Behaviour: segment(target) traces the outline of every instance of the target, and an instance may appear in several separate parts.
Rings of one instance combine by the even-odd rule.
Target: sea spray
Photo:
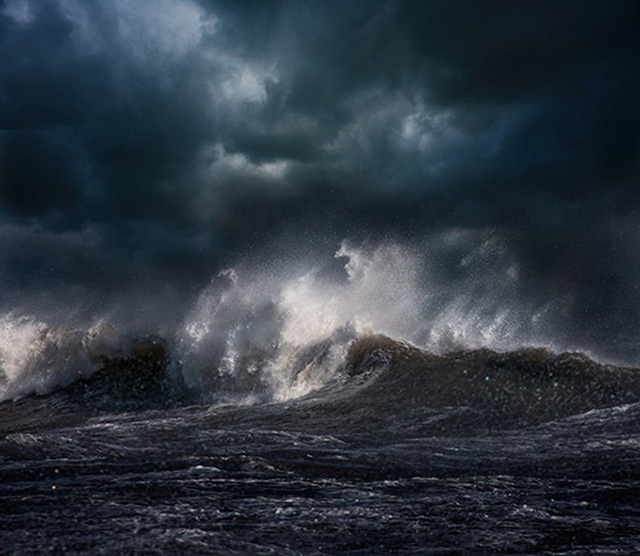
[[[131,347],[131,342],[110,325],[103,323],[97,324],[87,330],[83,330],[70,327],[53,327],[29,317],[8,314],[0,317],[0,400],[15,399],[32,393],[43,394],[60,387],[68,385],[78,379],[88,377],[103,366],[105,361],[120,357],[124,357]]]
[[[351,247],[345,242],[334,256],[344,262],[343,276],[325,276],[321,265],[297,274],[289,274],[286,269],[280,275],[256,269],[227,269],[219,274],[201,296],[194,310],[189,314],[179,335],[177,361],[187,386],[209,397],[232,396],[235,401],[282,400],[303,395],[340,376],[349,342],[358,336],[376,331],[402,337],[422,335],[420,280],[417,261],[406,248],[389,242],[368,252]]]
[[[454,350],[488,348],[505,352],[527,346],[543,346],[558,351],[583,347],[562,341],[562,304],[526,290],[521,270],[506,241],[491,231],[455,229],[434,235],[412,245],[390,240],[375,244],[356,245],[345,240],[334,253],[316,257],[312,262],[277,260],[267,265],[247,258],[217,273],[192,306],[184,308],[184,315],[172,317],[180,323],[175,330],[166,331],[162,338],[168,352],[169,378],[177,390],[185,390],[192,401],[210,403],[258,403],[286,400],[303,396],[343,377],[347,350],[354,339],[377,333],[440,354]],[[156,334],[153,329],[129,335],[98,319],[86,326],[9,313],[0,318],[0,399],[12,399],[32,393],[46,393],[92,374],[111,358],[125,358],[138,338]]]
[[[284,400],[304,395],[342,377],[344,371],[346,350],[354,339],[372,334],[381,334],[439,353],[465,348],[515,349],[535,342],[536,312],[518,299],[517,269],[504,244],[490,234],[479,241],[460,230],[457,235],[435,238],[426,252],[390,240],[375,246],[355,246],[345,241],[333,256],[341,264],[341,273],[326,273],[326,262],[294,272],[286,265],[276,268],[254,268],[247,264],[221,271],[203,292],[178,333],[174,370],[181,375],[188,388],[204,400],[246,403]],[[456,264],[456,274],[445,281],[438,274],[433,262],[456,242],[464,244],[455,246],[462,254]]]

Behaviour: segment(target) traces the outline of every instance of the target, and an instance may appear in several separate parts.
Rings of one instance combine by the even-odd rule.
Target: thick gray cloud
[[[0,216],[4,222],[2,252],[5,290],[13,296],[72,282],[108,290],[126,287],[143,276],[202,283],[220,261],[291,231],[302,237],[381,237],[387,234],[417,237],[450,227],[492,228],[506,236],[534,282],[548,285],[569,260],[582,268],[580,285],[567,273],[562,288],[594,288],[608,292],[606,304],[614,312],[629,305],[630,281],[619,275],[637,276],[635,253],[640,161],[640,12],[636,1],[505,0],[391,1],[273,1],[159,0],[155,1],[3,0],[0,4]],[[600,315],[607,311],[586,303],[581,310]]]

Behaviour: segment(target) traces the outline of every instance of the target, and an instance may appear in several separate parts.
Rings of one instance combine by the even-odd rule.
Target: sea
[[[490,237],[480,248],[456,261],[457,275],[442,273],[413,248],[393,242],[370,246],[343,244],[325,261],[266,266],[247,261],[219,270],[169,329],[148,325],[134,327],[102,317],[86,323],[48,321],[45,316],[13,309],[0,318],[0,554],[628,554],[640,552],[640,371],[632,344],[627,338],[614,349],[563,330],[566,300],[545,296],[523,298],[519,268]]]

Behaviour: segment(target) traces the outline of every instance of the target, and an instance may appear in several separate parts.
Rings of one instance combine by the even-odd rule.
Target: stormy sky
[[[91,298],[152,283],[158,296],[166,288],[196,292],[219,266],[289,236],[305,243],[374,240],[390,235],[414,241],[452,229],[490,230],[506,242],[521,266],[521,274],[540,287],[592,292],[575,308],[577,319],[607,319],[628,327],[639,325],[640,213],[640,8],[636,0],[418,0],[134,0],[1,0],[0,15],[0,308],[82,297]]]

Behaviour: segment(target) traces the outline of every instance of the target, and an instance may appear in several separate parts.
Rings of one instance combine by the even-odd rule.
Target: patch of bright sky
[[[211,81],[211,93],[215,100],[223,99],[232,104],[247,102],[260,103],[267,100],[267,82],[277,83],[279,79],[274,66],[270,65],[254,63],[218,50],[213,49],[206,53],[205,58],[213,70],[214,77]]]
[[[210,161],[209,168],[212,177],[217,181],[224,180],[225,177],[235,176],[239,176],[255,178],[260,178],[271,182],[283,180],[289,167],[289,163],[284,160],[279,160],[271,162],[257,163],[251,162],[245,154],[241,153],[229,153],[220,142],[208,148],[203,158]]]
[[[183,55],[197,46],[200,42],[204,33],[210,33],[215,32],[216,19],[206,18],[201,8],[192,2],[187,1],[163,0],[147,1],[113,0],[118,16],[120,33],[125,40],[129,40],[133,46],[143,50],[142,56],[149,51],[160,51],[167,54],[179,56]]]
[[[450,123],[453,111],[449,109],[438,111],[431,109],[427,109],[420,103],[416,110],[405,116],[402,120],[401,127],[399,135],[400,143],[404,148],[413,149],[424,151],[442,142],[459,138],[460,134]]]
[[[98,10],[109,17],[106,21],[112,22],[116,25],[118,45],[126,50],[137,62],[145,64],[163,62],[169,57],[182,57],[199,45],[204,34],[214,34],[217,21],[215,17],[206,15],[199,6],[189,0],[180,1],[168,0],[113,0],[89,7],[79,0],[57,0],[65,15],[75,24],[75,31],[79,44],[90,51],[102,50],[108,46],[102,36],[106,29],[96,28],[92,11]]]

